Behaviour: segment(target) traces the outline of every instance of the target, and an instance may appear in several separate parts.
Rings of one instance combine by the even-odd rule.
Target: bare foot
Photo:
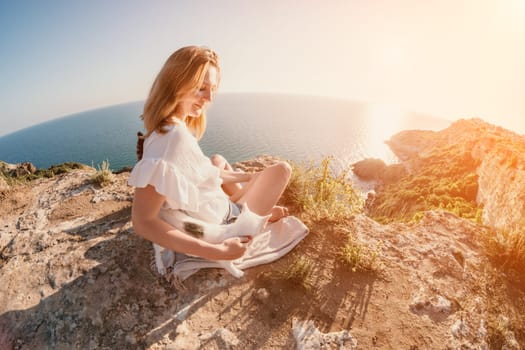
[[[283,217],[288,216],[289,214],[288,208],[280,206],[274,206],[271,211],[271,216],[268,221],[271,222],[275,222],[279,220]]]

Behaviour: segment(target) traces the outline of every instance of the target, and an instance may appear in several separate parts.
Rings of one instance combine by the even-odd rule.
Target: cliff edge
[[[403,131],[393,136],[387,143],[395,154],[403,163],[410,174],[421,172],[429,167],[432,163],[432,158],[437,155],[443,159],[451,162],[456,168],[457,176],[473,174],[477,179],[477,191],[475,202],[482,210],[482,220],[483,224],[499,229],[512,231],[525,228],[525,137],[477,119],[457,121],[447,128],[439,132],[425,131]]]
[[[310,215],[302,208],[295,184],[285,191],[283,202],[310,227],[310,234],[291,252],[276,262],[248,269],[244,278],[237,280],[221,269],[202,270],[185,281],[184,289],[176,288],[150,268],[153,254],[151,244],[134,234],[130,221],[130,209],[134,190],[126,185],[128,172],[116,174],[109,185],[102,187],[92,182],[95,169],[85,167],[50,177],[12,185],[0,192],[0,349],[72,348],[93,349],[389,349],[495,348],[521,349],[525,341],[525,296],[492,266],[485,253],[481,238],[491,233],[486,226],[441,210],[426,211],[417,222],[381,224],[361,213],[341,217]],[[237,165],[248,171],[260,169],[274,161],[270,156]],[[321,185],[324,196],[330,186]]]

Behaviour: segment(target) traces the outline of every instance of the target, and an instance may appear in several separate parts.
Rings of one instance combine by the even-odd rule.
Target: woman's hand
[[[243,236],[241,237],[237,237],[229,238],[225,240],[219,245],[219,249],[222,255],[216,260],[234,260],[243,256],[247,248],[247,244],[252,240],[252,236]]]

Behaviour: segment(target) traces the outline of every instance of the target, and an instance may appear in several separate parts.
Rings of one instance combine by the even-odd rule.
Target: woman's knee
[[[225,158],[219,154],[215,154],[210,157],[211,163],[215,166],[220,168],[224,167],[224,166],[226,162]]]
[[[282,161],[279,163],[278,164],[283,168],[283,172],[285,173],[287,179],[289,179],[291,177],[292,173],[292,169],[291,165],[288,162]]]
[[[284,161],[281,161],[271,166],[278,175],[281,178],[287,181],[288,182],[290,178],[292,173],[292,169],[289,163],[288,163]]]

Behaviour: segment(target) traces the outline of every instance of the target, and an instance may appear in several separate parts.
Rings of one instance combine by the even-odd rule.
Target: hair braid
[[[142,159],[143,155],[143,147],[145,138],[142,132],[138,131],[140,132],[137,132],[136,154],[137,156],[138,161],[140,161]]]

